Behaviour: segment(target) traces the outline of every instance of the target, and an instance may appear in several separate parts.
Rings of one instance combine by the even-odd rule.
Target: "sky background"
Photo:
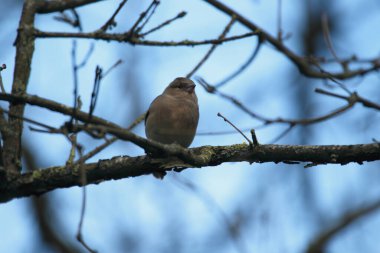
[[[83,234],[87,243],[100,252],[302,252],[319,232],[335,223],[345,212],[368,204],[380,197],[380,178],[379,161],[362,165],[351,164],[344,166],[326,165],[304,169],[302,165],[230,163],[208,168],[186,170],[178,174],[170,173],[162,182],[149,175],[87,186],[87,205]],[[78,40],[78,62],[85,56],[90,45],[94,42],[94,51],[85,67],[79,71],[79,90],[85,111],[89,106],[96,65],[106,69],[120,59],[124,62],[102,81],[95,114],[125,127],[146,110],[151,102],[174,78],[188,74],[211,46],[183,47],[158,47],[136,46],[113,42]],[[314,93],[316,87],[344,93],[323,81],[304,77],[290,61],[268,44],[264,44],[255,60],[243,73],[223,87],[221,91],[234,96],[255,112],[270,118],[296,118],[320,116],[344,105],[344,101]],[[332,41],[339,57],[348,57],[354,54],[365,59],[379,56],[380,2],[376,0],[282,1],[282,27],[284,34],[290,34],[285,44],[299,54],[305,54],[302,39],[307,30],[307,2],[313,11],[325,7],[331,23]],[[72,39],[36,39],[28,92],[68,105],[73,105],[73,77],[71,61]],[[163,0],[145,30],[147,30],[183,11],[187,12],[186,17],[145,38],[151,40],[168,41],[212,39],[218,37],[229,21],[228,17],[203,1],[195,0],[178,1]],[[352,110],[331,120],[306,127],[296,127],[277,144],[346,144],[369,143],[375,138],[380,139],[378,128],[379,113],[357,105]],[[32,198],[22,198],[0,205],[0,252],[56,252],[42,243]],[[196,89],[200,108],[200,120],[197,133],[231,131],[231,127],[216,115],[219,111],[241,129],[258,127],[261,122],[250,117],[227,101],[207,93],[199,84]],[[44,196],[50,204],[48,212],[51,223],[61,238],[85,252],[74,239],[79,220],[82,196],[80,187],[54,190]],[[211,83],[218,82],[241,66],[249,57],[256,46],[257,38],[253,37],[220,45],[209,59],[194,76],[201,76]],[[339,235],[329,244],[327,252],[378,252],[377,240],[380,224],[380,213],[375,213],[354,224],[351,229]],[[0,63],[7,63],[7,69],[1,73],[6,90],[10,92],[14,65],[15,49],[12,45],[15,38],[21,10],[20,1],[3,0],[0,10]],[[24,143],[35,156],[37,167],[42,168],[64,164],[69,156],[70,146],[65,137],[31,132],[26,124],[23,139]],[[277,32],[277,1],[248,0],[236,1],[222,1],[273,35]],[[118,6],[119,1],[107,1],[78,8],[84,31],[92,31],[104,24]],[[347,88],[379,104],[379,72],[345,81]],[[116,18],[118,26],[111,32],[125,32],[150,2],[130,0]],[[119,141],[90,160],[90,162],[122,155],[143,155],[143,150],[130,143]],[[241,135],[234,133],[227,135],[197,135],[191,147],[206,145],[229,145],[245,142]],[[24,115],[58,128],[70,118],[28,105]],[[35,24],[38,29],[46,31],[73,31],[72,27],[52,19],[59,14],[37,15]],[[256,130],[260,143],[269,143],[288,126],[274,125]],[[79,140],[88,152],[101,143],[82,134]],[[315,48],[318,55],[331,57],[320,37]],[[239,228],[239,235],[235,240],[229,235],[226,220]],[[249,31],[236,23],[228,35],[238,35]],[[145,137],[144,128],[141,123],[133,132]],[[328,70],[339,70],[337,66],[331,65]]]

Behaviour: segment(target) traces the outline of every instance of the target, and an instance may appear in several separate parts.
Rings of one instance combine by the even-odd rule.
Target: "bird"
[[[147,138],[164,144],[177,144],[185,148],[190,146],[195,136],[199,118],[199,113],[198,100],[195,91],[196,86],[192,80],[182,77],[177,77],[168,85],[161,95],[155,98],[150,105],[145,118],[145,131]]]

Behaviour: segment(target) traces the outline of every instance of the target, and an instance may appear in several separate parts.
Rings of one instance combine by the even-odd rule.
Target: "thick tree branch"
[[[11,93],[19,95],[25,93],[27,86],[31,70],[31,63],[34,50],[34,41],[33,30],[35,11],[34,1],[28,0],[24,2],[21,18],[19,24],[17,38],[15,43],[16,47],[16,54],[15,67],[14,71],[12,89]],[[23,127],[23,120],[19,117],[17,118],[9,118],[8,125],[8,129],[3,136],[3,159],[5,170],[9,173],[19,173],[21,166],[21,139]],[[11,103],[9,109],[10,113],[22,117],[24,112],[25,104],[23,103]]]
[[[346,164],[352,162],[360,163],[372,161],[380,160],[380,144],[375,143],[371,144],[349,145],[305,146],[273,145],[261,145],[257,146],[252,149],[247,144],[243,144],[227,146],[206,146],[189,149],[189,152],[197,159],[197,165],[186,163],[177,157],[153,158],[149,156],[127,157],[117,157],[107,160],[101,160],[96,163],[90,163],[82,165],[87,174],[87,184],[96,184],[107,180],[134,177],[152,173],[153,172],[165,170],[169,171],[178,168],[184,168],[214,166],[227,162],[240,162],[245,161],[251,163],[263,163],[268,162],[281,163],[286,163],[309,162],[315,164]],[[72,167],[55,167],[38,170],[15,177],[7,181],[0,184],[0,202],[6,202],[14,198],[23,197],[42,194],[55,189],[82,185],[80,179],[80,166]]]
[[[35,1],[36,12],[41,14],[45,14],[55,12],[61,12],[68,9],[72,9],[75,8],[89,4],[101,1],[104,1],[102,0],[52,0],[48,1],[45,0],[41,1]]]

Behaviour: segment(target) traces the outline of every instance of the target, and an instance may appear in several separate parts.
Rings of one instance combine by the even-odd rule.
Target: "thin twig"
[[[247,107],[243,103],[237,99],[227,94],[220,92],[215,86],[211,85],[202,78],[198,77],[196,79],[207,92],[218,95],[223,98],[228,100],[238,107],[240,109],[245,112],[252,117],[258,120],[263,122],[264,126],[276,123],[286,124],[303,125],[307,125],[317,123],[333,117],[338,115],[344,112],[353,107],[354,103],[349,102],[348,104],[337,109],[331,112],[321,116],[312,118],[300,119],[282,119],[284,118],[271,119],[258,114],[252,111]]]
[[[115,68],[123,62],[120,59],[115,63],[103,74],[103,69],[98,66],[96,66],[95,73],[95,77],[93,86],[93,90],[91,96],[90,106],[89,111],[89,115],[90,119],[91,119],[96,105],[99,94],[101,80]]]
[[[0,86],[2,93],[6,94],[6,91],[4,87],[2,79],[1,72],[2,71],[5,69],[6,69],[6,64],[2,64],[0,67]]]
[[[120,59],[118,60],[110,67],[103,73],[102,78],[103,78],[108,75],[111,71],[122,63],[124,62]]]
[[[87,196],[86,188],[87,184],[87,173],[83,164],[85,160],[82,159],[83,155],[82,150],[81,148],[77,148],[81,163],[79,163],[80,179],[80,183],[82,187],[82,199],[80,217],[76,237],[79,242],[91,253],[97,253],[97,251],[92,249],[84,240],[83,236],[82,231],[85,215]],[[78,147],[77,142],[77,135],[73,133],[72,137],[73,137],[72,147]],[[78,124],[77,119],[75,122],[75,126],[79,125]],[[75,151],[71,151],[74,153],[73,156],[75,156]],[[70,166],[72,167],[72,164],[67,165]],[[72,160],[73,161],[74,157]]]
[[[72,14],[73,12],[74,17],[77,22],[77,26],[79,31],[82,32],[83,30],[82,23],[79,15],[75,9],[74,7],[73,9],[71,9]]]
[[[78,104],[80,101],[78,94],[78,85],[79,87],[78,78],[78,70],[84,67],[87,63],[94,50],[94,45],[95,44],[91,43],[90,47],[85,56],[80,64],[77,64],[77,41],[73,39],[72,46],[71,57],[72,63],[73,73],[74,91],[73,89],[74,97],[73,115],[71,118],[70,123],[72,126],[77,111],[80,110],[81,105]],[[63,13],[62,12],[62,16],[66,18],[62,20],[70,24],[75,28],[77,27],[80,32],[82,32],[82,27],[79,14],[77,13],[75,9],[71,9],[74,16],[74,19],[72,19],[67,16]]]
[[[244,71],[253,61],[256,57],[260,49],[263,42],[262,37],[259,35],[257,36],[258,40],[257,44],[253,52],[246,62],[238,69],[230,75],[228,76],[223,80],[216,84],[214,86],[218,88],[224,85],[231,80],[236,77]]]
[[[29,126],[29,129],[32,131],[43,133],[47,133],[52,134],[52,133],[57,134],[61,134],[68,139],[69,142],[72,142],[70,138],[67,133],[66,129],[62,128],[59,128],[59,129],[37,121],[23,116],[22,117],[17,115],[11,114],[8,110],[0,108],[0,113],[2,114],[3,112],[9,115],[7,117],[20,119],[24,121],[41,127],[47,129],[47,130],[42,129],[38,129],[31,126]]]
[[[87,200],[86,193],[86,189],[85,185],[82,185],[82,205],[80,215],[80,220],[78,226],[77,234],[76,237],[79,242],[90,252],[93,253],[97,253],[97,251],[92,249],[84,240],[83,238],[82,231],[86,206],[86,198]],[[81,178],[84,178],[82,171],[84,171],[85,170],[81,170]],[[82,180],[85,182],[86,182],[86,180]]]
[[[251,129],[250,131],[252,139],[252,141],[254,146],[258,146],[259,144],[256,134],[254,129]]]
[[[157,8],[160,3],[160,1],[158,0],[153,0],[152,5],[151,4],[152,8],[150,9],[148,8],[145,14],[147,16],[145,20],[140,26],[141,27],[136,28],[136,34],[139,34],[145,26],[149,21],[154,14]]]
[[[314,90],[317,94],[318,93],[334,97],[342,99],[347,100],[348,97],[346,96],[335,93],[328,91],[318,88],[317,88]]]
[[[58,129],[48,125],[31,119],[26,117],[12,114],[7,110],[0,107],[0,109],[1,113],[5,113],[8,114],[8,117],[12,117],[14,118],[21,119],[25,122],[29,122],[30,123],[47,129],[52,132],[57,132],[62,133],[62,131]]]
[[[330,52],[334,58],[337,62],[341,62],[341,61],[337,55],[333,46],[333,45],[330,34],[329,26],[328,21],[328,17],[326,13],[323,13],[321,19],[323,34],[323,36],[327,45],[327,47]]]
[[[155,27],[151,29],[146,32],[138,34],[139,37],[144,37],[170,24],[174,21],[184,17],[187,13],[184,11],[183,11],[179,13],[174,17],[166,21]]]
[[[113,137],[110,139],[106,139],[106,141],[102,144],[98,146],[89,152],[85,155],[84,155],[78,160],[73,164],[74,166],[83,163],[109,146],[113,143],[119,139],[117,137]]]
[[[218,90],[217,90],[215,86],[211,85],[202,78],[198,77],[196,79],[206,91],[210,93],[219,95],[221,97],[230,101],[234,104],[252,117],[264,122],[266,122],[269,120],[268,119],[254,112],[253,112],[238,100],[235,98],[229,95],[223,93]]]
[[[268,143],[273,144],[277,142],[281,139],[293,129],[296,125],[294,124],[289,124],[289,126],[276,137]]]
[[[74,94],[74,99],[73,114],[71,118],[70,123],[72,126],[77,111],[80,110],[81,106],[79,102],[80,102],[80,98],[78,94],[78,85],[79,87],[78,78],[78,70],[79,70],[84,67],[87,63],[94,50],[94,43],[91,43],[91,44],[85,56],[81,62],[81,63],[77,64],[77,41],[73,39],[72,47],[72,51],[71,55],[72,61],[73,74],[74,88],[73,92]]]
[[[78,95],[78,70],[85,66],[89,59],[93,51],[94,47],[93,42],[91,45],[87,53],[80,64],[77,64],[77,44],[76,40],[73,40],[72,49],[72,65],[73,69],[74,91],[74,100],[73,113],[69,124],[70,128],[78,124],[78,120],[76,115],[81,109],[82,104],[79,96]],[[86,193],[87,177],[86,172],[83,166],[80,166],[80,181],[82,188],[82,204],[79,223],[76,238],[88,251],[92,253],[98,252],[90,248],[88,244],[84,241],[82,233],[82,228],[84,220],[84,216],[86,207]],[[82,146],[77,143],[77,134],[75,133],[70,136],[65,134],[68,138],[71,143],[71,148],[69,158],[66,163],[68,167],[72,166],[75,158],[75,151],[77,150],[80,157],[82,157]],[[79,16],[75,10],[72,10],[75,18],[75,22],[71,24],[75,27],[78,27],[80,32],[82,32],[82,28]],[[89,118],[91,119],[94,107],[95,107],[96,100],[95,98],[95,103],[91,98],[91,102]]]
[[[89,39],[89,38],[102,40],[109,41],[127,42],[133,45],[156,46],[195,46],[211,44],[220,44],[245,38],[250,37],[254,35],[260,34],[259,30],[252,32],[250,32],[239,35],[228,37],[222,40],[212,39],[208,39],[201,41],[186,40],[178,41],[160,41],[142,40],[137,36],[132,36],[128,33],[102,33],[90,32],[86,33],[58,32],[47,32],[34,29],[34,36],[42,38],[78,38]]]
[[[320,63],[331,63],[342,62],[359,64],[359,63],[366,64],[378,64],[380,60],[380,59],[377,55],[377,57],[369,58],[359,58],[355,55],[352,55],[348,57],[342,58],[340,58],[338,62],[333,56],[332,58],[328,58],[320,56],[311,55],[304,58],[306,60],[311,63],[316,62],[316,61]]]
[[[315,66],[319,69],[321,73],[327,74],[326,79],[330,80],[336,84],[339,86],[337,87],[339,87],[346,92],[346,93],[351,94],[351,93],[347,87],[341,82],[334,77],[333,75],[328,72],[327,72],[324,70],[322,68],[318,63],[314,63]]]
[[[113,143],[120,139],[119,138],[114,136],[110,139],[108,139],[101,145],[97,147],[91,151],[81,157],[79,160],[74,163],[74,166],[83,163],[112,144]],[[144,120],[146,113],[143,113],[143,114],[136,118],[130,125],[127,129],[129,131],[130,131],[134,128],[140,123]]]
[[[226,118],[218,112],[217,116],[222,117],[220,118],[224,118],[222,119],[227,122],[242,135],[248,142],[251,147],[253,147],[253,144],[251,140],[239,129],[231,122]]]
[[[280,41],[282,41],[283,37],[282,39],[282,33],[283,35],[282,30],[282,0],[278,0],[277,17],[277,39]]]
[[[96,66],[95,74],[95,78],[93,86],[93,90],[91,96],[90,106],[89,111],[89,116],[91,119],[95,108],[99,93],[100,83],[100,82],[102,78],[102,69],[98,66]]]
[[[143,121],[144,121],[144,120],[146,116],[146,112],[144,113],[143,113],[140,115],[128,126],[127,130],[130,131]]]
[[[71,143],[70,153],[69,151],[69,156],[66,162],[66,166],[70,166],[72,165],[75,158],[77,142],[77,134],[72,134],[68,136],[70,137],[69,138]]]
[[[100,28],[99,28],[98,32],[105,32],[109,29],[111,29],[116,26],[115,18],[124,5],[126,4],[127,0],[123,0],[119,5],[118,7],[113,14],[105,24]]]
[[[376,110],[380,110],[380,104],[375,103],[369,100],[358,95],[356,92],[350,93],[350,96],[345,96],[331,92],[318,88],[317,89],[316,87],[315,92],[326,95],[342,99],[346,100],[347,102],[352,104],[359,103],[366,107],[376,109]]]
[[[140,14],[139,18],[136,21],[131,28],[126,34],[128,34],[128,36],[132,36],[136,31],[137,27],[143,20],[150,11],[152,8],[156,8],[156,7],[159,3],[159,1],[155,0],[153,0],[146,10]],[[140,27],[138,31],[139,31],[144,27],[147,22],[147,21],[141,26]]]
[[[97,253],[97,251],[92,249],[84,240],[83,238],[82,231],[86,206],[86,187],[83,187],[86,185],[83,185],[82,186],[82,206],[81,208],[80,219],[76,236],[77,240],[91,253]],[[82,175],[86,173],[82,173],[86,171],[83,170],[85,169],[81,170],[81,177],[82,185],[83,183],[83,182],[87,183],[86,180],[82,180],[82,179],[86,177]]]
[[[212,45],[205,55],[200,61],[193,69],[191,72],[186,75],[186,78],[191,78],[192,75],[204,64],[216,48],[219,45],[215,44],[213,45]],[[224,39],[227,34],[231,28],[235,20],[235,19],[233,16],[230,21],[226,26],[223,31],[218,38],[220,40]]]
[[[5,94],[0,93],[0,100],[7,101],[15,103],[25,103],[43,108],[66,115],[73,116],[73,108],[60,103],[55,102],[55,101],[33,95],[23,94],[25,95]],[[119,127],[118,125],[110,121],[101,118],[96,116],[90,118],[88,113],[79,110],[76,114],[76,119],[80,120],[80,121],[94,124],[108,126],[113,127],[111,126]]]
[[[81,63],[77,64],[77,70],[78,70],[84,67],[87,63],[94,51],[95,45],[94,47],[94,43],[91,43],[89,48]]]
[[[70,121],[72,125],[74,120],[74,119],[76,115],[76,111],[78,110],[77,106],[78,92],[78,76],[77,72],[78,68],[76,61],[76,56],[77,44],[76,40],[73,40],[72,43],[72,50],[71,55],[72,61],[73,73],[74,91],[73,89],[74,95],[74,96],[73,115]]]
[[[81,33],[83,30],[80,19],[80,17],[76,11],[75,9],[71,9],[71,11],[74,17],[72,17],[68,16],[65,12],[61,12],[60,15],[61,16],[54,16],[53,18],[58,21],[65,23],[73,27],[74,28],[78,28],[78,29]]]

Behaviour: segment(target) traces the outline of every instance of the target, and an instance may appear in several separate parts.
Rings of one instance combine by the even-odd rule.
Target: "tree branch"
[[[33,31],[35,12],[34,5],[34,1],[28,0],[24,2],[24,3],[17,36],[15,43],[16,47],[16,56],[14,73],[11,93],[19,95],[25,93],[29,79],[31,68],[31,63],[34,50],[34,40]],[[5,169],[7,173],[18,174],[21,168],[21,154],[22,150],[21,145],[21,139],[23,127],[23,120],[19,118],[9,118],[8,123],[8,128],[12,131],[6,131],[2,137],[3,139],[3,160]],[[11,103],[9,107],[10,113],[22,117],[24,113],[25,103]]]
[[[61,12],[68,9],[71,9],[79,7],[85,5],[101,1],[104,1],[102,0],[69,0],[71,1],[63,0],[52,0],[48,1],[44,0],[45,1],[35,1],[36,3],[35,4],[36,12],[42,14],[46,14],[54,12]]]
[[[33,95],[23,94],[24,95],[4,94],[0,94],[0,100],[8,101],[12,103],[26,103],[32,105],[38,106],[49,110],[61,113],[65,115],[74,116],[75,118],[84,122],[101,125],[119,127],[119,126],[111,122],[95,116],[90,117],[88,113],[81,111],[77,110],[74,115],[73,108],[57,102],[47,99]]]
[[[260,33],[257,31],[250,32],[235,36],[233,36],[221,39],[211,39],[200,41],[185,40],[181,41],[157,41],[145,40],[141,39],[138,34],[122,33],[117,33],[91,32],[85,32],[81,33],[77,32],[47,32],[34,29],[34,36],[41,38],[73,38],[92,39],[110,41],[127,42],[133,45],[158,46],[193,46],[213,44],[221,44],[225,42],[237,40],[253,36]]]
[[[349,96],[345,96],[328,91],[318,88],[317,89],[316,87],[315,92],[326,95],[338,98],[343,99],[350,103],[359,103],[363,105],[364,107],[371,108],[378,110],[380,110],[380,104],[377,104],[367,99],[362,97],[355,92],[354,92]]]
[[[368,205],[355,210],[349,212],[344,215],[339,222],[338,222],[333,226],[329,228],[317,235],[311,243],[305,253],[318,253],[325,252],[325,249],[328,243],[338,235],[348,228],[354,223],[358,220],[367,216],[380,209],[380,201],[378,200]]]
[[[216,0],[203,0],[222,12],[230,16],[230,17],[235,16],[237,21],[252,31],[260,31],[260,34],[264,40],[268,42],[272,45],[279,51],[292,61],[298,68],[300,72],[306,76],[315,78],[328,79],[332,78],[341,79],[347,79],[358,76],[361,76],[374,71],[380,69],[380,63],[376,61],[372,63],[370,67],[366,68],[359,68],[355,70],[347,70],[340,72],[331,73],[322,69],[318,68],[319,64],[314,64],[310,59],[300,56],[295,53],[283,44],[282,40],[280,40],[274,37],[257,25],[250,21],[246,18],[227,6],[220,2]]]
[[[177,168],[189,168],[211,166],[216,166],[223,163],[230,162],[240,162],[245,161],[251,163],[263,163],[268,162],[281,163],[288,163],[309,162],[315,164],[346,164],[352,162],[360,163],[372,161],[380,160],[380,144],[376,143],[370,144],[348,145],[304,146],[276,145],[261,145],[257,146],[252,149],[247,144],[243,144],[227,146],[204,146],[187,150],[198,160],[196,165],[184,162],[177,157],[155,158],[148,156],[126,157],[117,157],[107,160],[101,160],[96,163],[90,163],[72,168],[62,166],[43,169],[24,174],[18,177],[11,178],[7,181],[0,184],[0,202],[6,202],[16,198],[42,194],[55,189],[64,188],[81,185],[80,178],[80,170],[83,169],[87,172],[87,184],[97,184],[106,180],[119,179],[144,175],[163,170],[168,171]]]

